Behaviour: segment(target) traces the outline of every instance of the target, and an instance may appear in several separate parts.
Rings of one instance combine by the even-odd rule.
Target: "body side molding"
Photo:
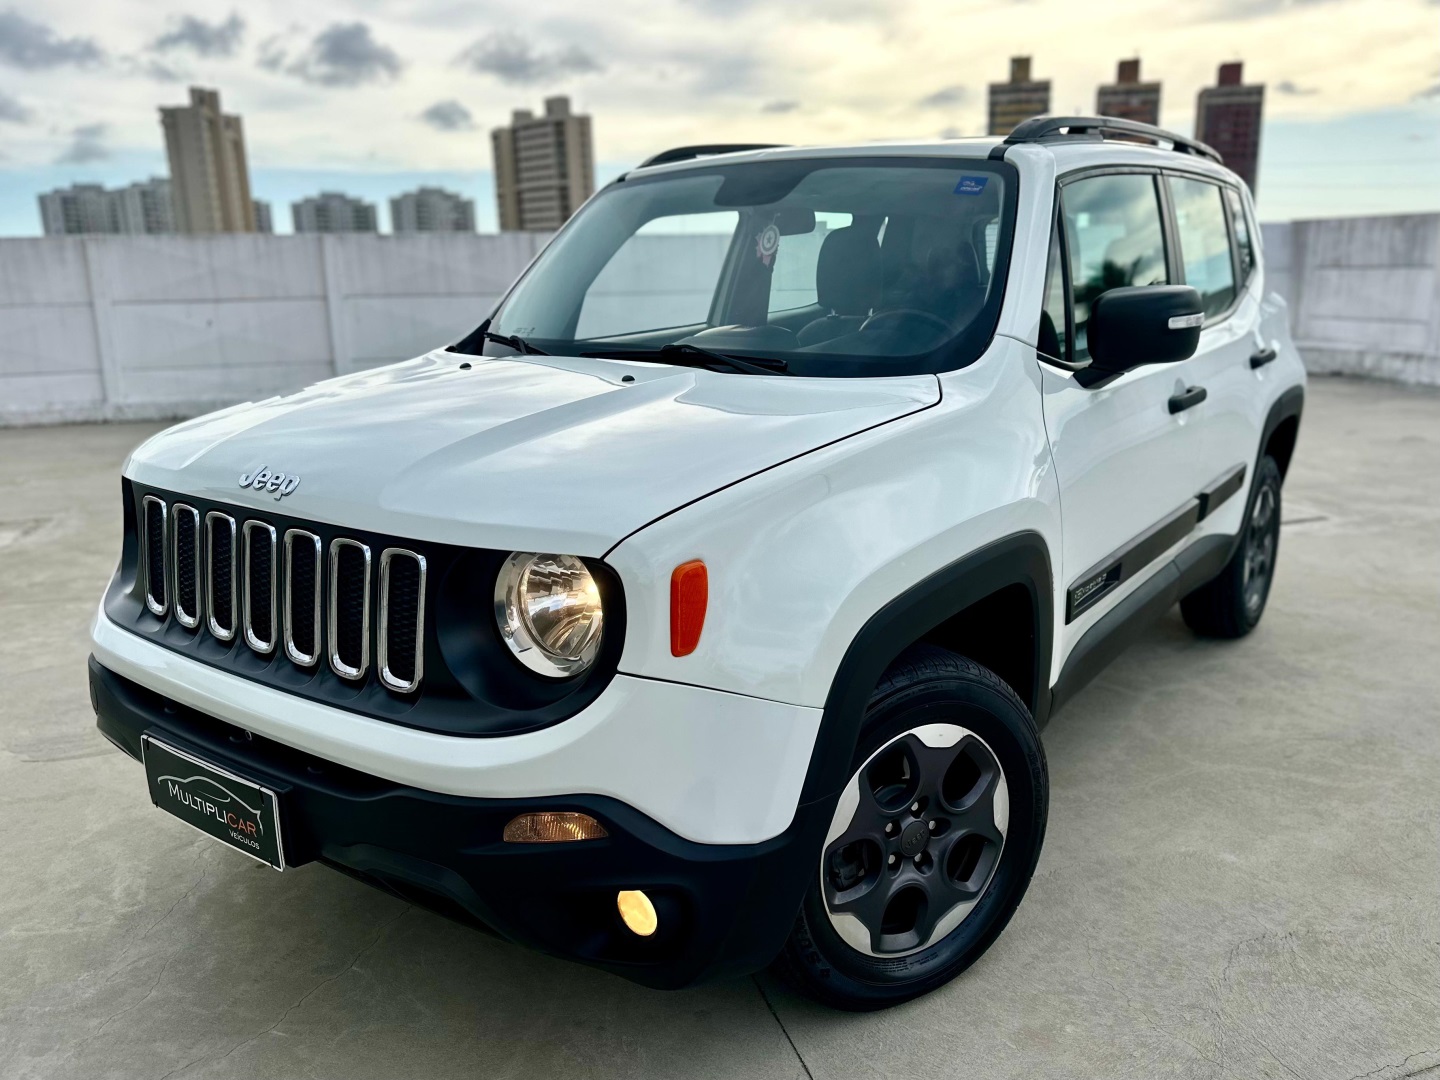
[[[830,687],[801,797],[802,804],[834,795],[847,779],[865,708],[871,693],[885,670],[905,648],[972,604],[1008,586],[1023,585],[1030,597],[1035,635],[1035,653],[1030,702],[1037,725],[1043,726],[1050,712],[1049,674],[1051,658],[1053,618],[1053,588],[1049,549],[1040,533],[1025,531],[1002,538],[965,556],[912,586],[871,616],[848,647]]]

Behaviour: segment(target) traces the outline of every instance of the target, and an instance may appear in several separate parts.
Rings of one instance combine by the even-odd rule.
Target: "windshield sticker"
[[[780,243],[780,232],[776,224],[772,222],[756,237],[756,255],[765,266],[770,267]]]
[[[978,195],[983,192],[988,180],[987,176],[963,176],[955,188],[953,193],[964,195]]]

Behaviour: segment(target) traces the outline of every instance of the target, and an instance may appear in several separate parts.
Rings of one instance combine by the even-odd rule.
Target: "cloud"
[[[1431,99],[1440,99],[1440,81],[1426,88],[1421,90],[1414,95],[1413,99],[1417,101]]]
[[[12,10],[0,12],[0,62],[28,70],[41,70],[67,65],[88,65],[97,63],[104,58],[104,51],[90,38],[62,38],[50,27],[27,18]]]
[[[921,108],[951,108],[964,104],[969,100],[970,92],[966,87],[959,85],[951,85],[937,90],[920,99],[916,104]]]
[[[423,122],[440,131],[452,132],[473,129],[475,125],[473,115],[464,105],[453,99],[435,103],[421,113],[420,118]]]
[[[18,100],[0,91],[0,121],[23,124],[28,122],[32,116],[31,110],[24,105]]]
[[[1301,86],[1291,80],[1285,79],[1274,85],[1277,93],[1290,96],[1309,96],[1319,93],[1318,88]]]
[[[72,141],[56,160],[56,164],[83,164],[107,159],[111,154],[104,141],[107,131],[107,125],[103,123],[93,123],[74,128],[72,132]]]
[[[171,29],[154,40],[150,47],[158,52],[184,48],[206,57],[228,57],[234,55],[242,41],[245,29],[245,21],[233,11],[225,21],[212,23],[187,15],[180,18]]]
[[[1201,21],[1227,21],[1259,18],[1294,10],[1340,2],[1342,0],[1220,0],[1201,16]]]
[[[368,26],[362,22],[333,24],[317,34],[305,50],[292,56],[284,49],[281,36],[272,37],[261,45],[258,62],[263,69],[292,75],[315,84],[333,87],[349,87],[397,78],[405,66],[397,53],[374,39]]]
[[[573,76],[592,74],[603,70],[603,64],[579,46],[571,45],[552,52],[541,51],[520,35],[507,31],[498,31],[472,43],[456,57],[454,63],[476,73],[490,75],[506,83],[521,85],[558,82]]]
[[[769,102],[763,105],[760,111],[766,114],[786,114],[798,111],[801,107],[801,102],[793,100],[779,100]]]

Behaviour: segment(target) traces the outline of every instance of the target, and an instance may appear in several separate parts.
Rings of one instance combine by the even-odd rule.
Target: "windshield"
[[[678,343],[730,356],[770,361],[799,376],[895,375],[949,370],[974,361],[987,346],[996,325],[1008,263],[1015,204],[1015,171],[1004,163],[982,159],[755,160],[620,180],[593,198],[550,244],[497,310],[488,330],[551,354],[661,359],[660,349]]]

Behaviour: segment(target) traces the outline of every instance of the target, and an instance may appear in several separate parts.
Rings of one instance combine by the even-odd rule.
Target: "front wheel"
[[[963,972],[994,942],[1017,907],[1032,876],[1043,839],[1048,805],[1048,778],[1042,746],[1032,718],[1013,690],[991,671],[963,657],[929,645],[912,647],[890,668],[871,697],[848,783],[841,792],[810,886],[780,962],[785,974],[804,991],[830,1005],[856,1011],[888,1007],[931,991]]]
[[[1246,635],[1257,625],[1264,611],[1273,578],[1278,553],[1281,512],[1281,473],[1273,457],[1266,456],[1261,459],[1243,532],[1234,554],[1220,574],[1182,599],[1181,610],[1184,620],[1196,633],[1217,638],[1238,638]]]

